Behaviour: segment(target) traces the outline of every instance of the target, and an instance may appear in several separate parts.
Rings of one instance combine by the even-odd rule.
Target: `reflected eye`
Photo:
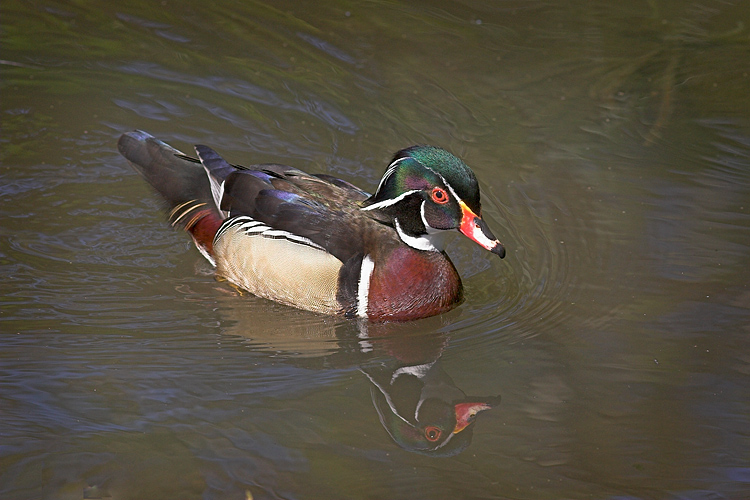
[[[425,428],[425,436],[428,441],[433,442],[437,441],[441,435],[441,430],[437,427],[433,426],[429,426]]]
[[[431,197],[434,202],[440,204],[444,204],[448,202],[449,198],[447,192],[443,189],[439,187],[434,187],[431,193]]]

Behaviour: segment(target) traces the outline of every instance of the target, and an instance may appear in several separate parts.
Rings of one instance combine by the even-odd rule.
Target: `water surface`
[[[737,1],[547,2],[172,2],[85,3],[4,1],[1,6],[0,117],[0,498],[267,499],[421,498],[570,499],[741,499],[750,498],[750,288],[750,3]],[[480,179],[484,216],[509,252],[503,261],[457,235],[447,249],[464,279],[466,299],[457,309],[439,317],[403,324],[369,325],[302,312],[245,295],[214,279],[210,268],[184,234],[169,229],[157,197],[116,152],[116,138],[133,127],[145,130],[187,152],[194,143],[210,144],[232,163],[279,162],[335,175],[372,191],[394,151],[415,143],[437,144],[464,158]],[[422,389],[403,375],[420,368],[447,401],[481,401],[495,405],[448,444],[436,450],[409,436],[386,402],[407,409]]]

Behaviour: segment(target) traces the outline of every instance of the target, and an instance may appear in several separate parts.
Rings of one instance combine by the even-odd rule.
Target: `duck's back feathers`
[[[274,230],[306,238],[323,248],[343,262],[364,254],[364,239],[360,236],[365,229],[372,230],[371,224],[379,225],[370,214],[361,210],[359,203],[370,195],[347,182],[327,175],[312,175],[295,168],[276,164],[261,164],[248,167],[234,167],[223,161],[218,161],[208,154],[209,161],[204,161],[204,165],[220,187],[213,190],[223,195],[217,203],[221,210],[230,218],[245,216],[261,222]],[[203,150],[199,153],[203,162]]]

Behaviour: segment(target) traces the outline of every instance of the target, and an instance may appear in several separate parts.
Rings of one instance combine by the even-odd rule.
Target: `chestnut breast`
[[[445,312],[456,306],[462,298],[462,286],[460,278],[453,264],[444,252],[435,252],[419,251],[403,245],[388,250],[386,255],[375,256],[375,265],[370,279],[369,296],[367,311],[369,319],[377,321],[397,320],[401,321],[421,318]]]

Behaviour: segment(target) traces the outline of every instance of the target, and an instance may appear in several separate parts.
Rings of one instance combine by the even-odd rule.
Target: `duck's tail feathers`
[[[118,142],[118,150],[163,198],[167,204],[169,221],[172,226],[183,227],[193,238],[198,249],[213,265],[213,238],[226,217],[217,207],[212,191],[212,186],[205,170],[199,161],[186,156],[178,150],[142,131],[136,130],[122,135]]]

